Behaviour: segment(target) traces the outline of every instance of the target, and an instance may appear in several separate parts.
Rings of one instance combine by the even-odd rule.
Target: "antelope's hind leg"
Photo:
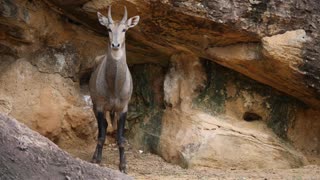
[[[106,120],[105,116],[105,112],[98,111],[97,113],[95,110],[95,115],[97,120],[98,126],[98,140],[97,144],[96,149],[92,158],[92,162],[95,163],[99,164],[101,162],[102,156],[103,144],[104,146],[106,135],[106,130],[108,126],[107,120]]]
[[[119,155],[120,159],[119,170],[124,173],[126,173],[126,160],[124,152],[124,147],[125,143],[124,134],[125,123],[127,114],[127,112],[122,112],[121,114],[120,112],[120,117],[118,123],[117,135],[117,139],[119,150]]]

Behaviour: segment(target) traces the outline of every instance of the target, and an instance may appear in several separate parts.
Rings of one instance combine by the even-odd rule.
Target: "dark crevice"
[[[246,112],[243,114],[243,118],[244,120],[249,122],[261,120],[263,118],[261,116],[253,112]]]
[[[80,75],[80,86],[86,85],[89,84],[90,76],[91,78],[92,71],[85,71],[87,72],[82,72]]]
[[[66,16],[64,16],[62,17],[66,19],[64,20],[68,23],[75,24],[73,25],[81,26],[82,24],[81,23],[74,20]]]

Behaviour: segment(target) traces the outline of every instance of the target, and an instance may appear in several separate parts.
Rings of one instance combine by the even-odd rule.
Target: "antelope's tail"
[[[115,117],[115,113],[116,112],[112,111],[111,110],[110,115],[112,126],[114,129],[114,130],[117,129],[117,122]]]

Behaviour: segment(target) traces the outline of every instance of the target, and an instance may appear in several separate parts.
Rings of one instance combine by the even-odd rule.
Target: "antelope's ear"
[[[131,28],[137,25],[139,21],[140,17],[141,16],[133,16],[135,17],[131,17],[131,18],[127,20],[127,25],[130,29]]]
[[[97,14],[99,21],[101,25],[106,26],[109,24],[108,18],[107,18],[104,16],[99,12],[97,12]]]

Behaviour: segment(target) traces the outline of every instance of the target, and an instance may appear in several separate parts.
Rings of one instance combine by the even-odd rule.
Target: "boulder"
[[[159,148],[160,154],[164,159],[170,162],[178,164],[185,168],[208,167],[219,169],[248,169],[271,168],[296,168],[308,163],[305,157],[291,146],[284,143],[267,128],[265,124],[261,122],[242,122],[234,119],[222,117],[214,117],[208,114],[202,112],[192,111],[185,112],[174,109],[167,109],[164,114]]]
[[[33,131],[16,120],[0,113],[0,143],[1,147],[0,151],[2,155],[0,158],[0,178],[3,179],[61,179],[133,179],[117,171],[95,165],[82,160],[73,158],[48,139]]]
[[[78,85],[70,79],[64,77],[59,74],[53,74],[41,72],[26,59],[19,59],[8,65],[6,70],[0,72],[0,84],[6,85],[0,90],[2,97],[1,106],[2,112],[13,116],[33,129],[57,143],[61,145],[73,144],[74,142],[86,140],[94,142],[95,132],[96,134],[95,121],[94,116],[91,110],[91,106],[86,104],[83,98],[83,95],[79,93],[80,89]]]

